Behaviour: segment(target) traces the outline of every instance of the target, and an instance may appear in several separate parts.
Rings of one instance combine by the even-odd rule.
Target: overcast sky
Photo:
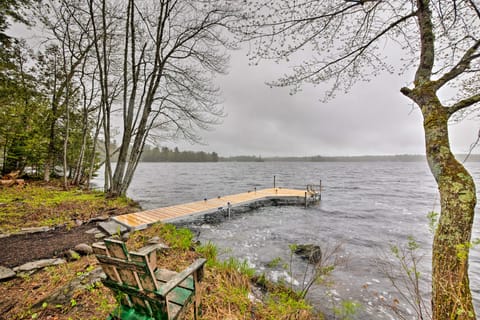
[[[162,146],[172,147],[177,146],[182,150],[190,150],[216,152],[222,156],[251,155],[266,157],[273,156],[311,156],[384,155],[407,154],[424,154],[424,140],[422,124],[422,117],[418,108],[400,93],[399,89],[413,81],[413,72],[402,75],[393,75],[385,73],[365,83],[358,83],[348,94],[338,93],[336,98],[324,104],[320,101],[324,94],[324,90],[321,86],[313,87],[303,87],[303,91],[291,96],[288,88],[271,88],[264,83],[276,79],[281,75],[288,71],[288,67],[270,62],[261,63],[257,66],[249,66],[245,49],[231,52],[229,73],[224,76],[218,76],[217,82],[222,91],[223,107],[226,115],[221,124],[214,127],[209,131],[200,132],[204,145],[194,145],[180,141],[162,143]],[[460,123],[451,125],[451,146],[454,153],[467,153],[472,143],[476,140],[480,126],[480,119],[471,116]],[[15,25],[10,31],[16,36],[22,36],[31,40],[34,33],[23,26]],[[480,153],[478,147],[473,153]]]
[[[396,75],[385,74],[365,83],[358,83],[349,94],[339,93],[335,99],[326,103],[320,101],[324,92],[322,87],[304,87],[302,91],[292,96],[287,88],[269,88],[264,81],[273,80],[286,71],[285,66],[272,63],[262,63],[258,66],[249,66],[245,51],[236,51],[231,54],[231,65],[229,75],[218,77],[218,84],[222,90],[225,101],[224,108],[227,115],[222,124],[214,127],[211,131],[200,133],[206,145],[192,145],[184,143],[177,143],[180,149],[214,151],[223,156],[241,155],[272,156],[305,156],[368,155],[425,154],[421,112],[411,102],[400,93],[399,89],[409,83],[413,77],[412,74]],[[466,153],[477,137],[480,121],[471,117],[458,124],[451,125],[451,143],[453,151],[457,153]]]

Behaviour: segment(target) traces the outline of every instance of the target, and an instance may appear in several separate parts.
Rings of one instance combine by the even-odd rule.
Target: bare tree
[[[42,3],[38,8],[36,14],[47,33],[48,48],[45,57],[51,61],[45,66],[50,65],[54,70],[45,70],[45,73],[51,72],[52,81],[45,86],[47,95],[51,97],[51,111],[49,119],[50,127],[48,154],[44,170],[44,180],[49,181],[52,166],[54,166],[56,153],[55,143],[57,132],[57,123],[63,111],[65,129],[63,143],[63,165],[64,187],[68,187],[67,175],[68,167],[67,158],[69,138],[71,105],[73,101],[72,96],[78,93],[78,87],[75,83],[79,71],[86,62],[86,58],[93,47],[93,42],[88,36],[88,30],[91,24],[88,16],[74,5],[76,1],[58,0],[50,0]]]
[[[235,14],[235,4],[198,0],[193,1],[177,0],[137,1],[129,0],[123,8],[116,2],[89,0],[90,12],[94,25],[97,55],[102,85],[102,95],[104,118],[104,133],[107,151],[109,146],[111,124],[109,118],[112,113],[112,104],[121,104],[122,126],[122,138],[115,170],[111,169],[111,159],[106,159],[107,180],[106,189],[111,196],[120,196],[125,194],[131,182],[147,138],[152,131],[172,132],[176,136],[196,140],[195,129],[212,125],[222,113],[218,106],[218,89],[214,87],[211,80],[215,74],[224,72],[226,67],[226,56],[223,48],[231,46],[226,37],[221,34],[223,26]],[[108,100],[108,78],[115,78],[122,87],[121,101]],[[108,21],[116,21],[115,30],[108,27]],[[116,73],[113,67],[122,72]]]
[[[383,71],[394,71],[383,49],[387,44],[401,52],[406,69],[415,65],[416,71],[412,84],[399,90],[418,106],[423,116],[427,159],[432,173],[437,183],[441,201],[441,214],[434,238],[433,249],[432,299],[433,319],[476,319],[469,286],[468,259],[476,199],[475,184],[470,174],[455,158],[450,149],[448,122],[452,117],[462,111],[471,110],[480,102],[480,88],[477,81],[480,71],[480,11],[478,2],[471,0],[333,0],[318,1],[308,0],[250,1],[246,1],[247,11],[244,15],[245,20],[235,26],[244,36],[255,43],[252,55],[253,62],[262,59],[290,60],[297,61],[301,58],[300,51],[308,52],[310,57],[295,66],[292,73],[272,83],[278,86],[292,86],[294,91],[306,83],[316,84],[325,82],[331,85],[326,97],[331,97],[339,90],[349,90],[356,81],[367,79]],[[451,96],[445,88],[457,88]]]

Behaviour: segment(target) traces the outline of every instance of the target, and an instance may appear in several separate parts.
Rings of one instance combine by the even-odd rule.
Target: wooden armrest
[[[202,258],[203,259],[198,259],[195,261],[187,268],[176,275],[170,280],[163,285],[157,290],[158,294],[159,294],[165,297],[168,293],[178,286],[188,277],[199,269],[204,267],[203,266],[207,260]]]

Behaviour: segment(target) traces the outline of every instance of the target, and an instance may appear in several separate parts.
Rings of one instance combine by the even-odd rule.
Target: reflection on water
[[[317,184],[321,178],[324,187],[321,204],[307,209],[299,207],[278,207],[262,208],[216,224],[205,223],[199,220],[189,225],[199,232],[200,241],[212,241],[220,247],[229,249],[225,255],[245,259],[260,272],[264,272],[274,278],[285,274],[281,267],[269,268],[267,264],[277,257],[289,262],[289,243],[314,243],[326,247],[342,243],[342,255],[347,262],[335,270],[333,278],[335,286],[331,296],[327,298],[323,289],[317,287],[310,292],[309,299],[317,306],[331,306],[339,303],[339,299],[348,299],[360,302],[363,306],[357,314],[357,319],[395,319],[379,300],[379,297],[391,298],[397,296],[387,280],[379,270],[377,263],[389,250],[391,244],[406,244],[408,236],[414,236],[420,245],[423,258],[420,268],[423,274],[429,274],[431,237],[426,216],[429,211],[439,210],[435,183],[426,165],[422,162],[414,163],[380,162],[370,163],[288,163],[265,162],[261,163],[140,163],[128,195],[138,201],[144,209],[155,208],[250,190],[271,187],[275,175],[277,186],[303,188],[308,184]],[[475,300],[476,309],[480,311],[480,250],[476,247],[471,254],[470,267],[471,285]],[[306,265],[294,258],[294,281],[301,281]],[[476,181],[480,176],[480,164],[467,164]],[[479,217],[475,220],[474,238],[480,237]],[[424,282],[423,287],[428,291],[428,282]]]

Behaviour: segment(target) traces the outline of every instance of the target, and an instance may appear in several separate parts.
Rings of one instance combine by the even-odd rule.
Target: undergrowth
[[[46,226],[51,227],[60,225],[73,226],[76,220],[86,221],[94,217],[104,214],[110,214],[114,211],[125,213],[131,211],[134,206],[134,202],[126,198],[106,199],[103,192],[95,191],[87,191],[75,188],[65,191],[60,187],[53,184],[47,186],[36,183],[28,183],[23,186],[17,186],[0,189],[0,233],[7,233],[19,231],[20,227],[39,227]]]
[[[247,262],[232,258],[224,260],[219,259],[219,249],[211,241],[201,245],[192,245],[193,235],[188,229],[176,228],[172,225],[156,224],[145,230],[135,232],[130,237],[126,245],[132,248],[139,248],[146,244],[148,240],[155,236],[159,236],[171,247],[158,256],[158,264],[164,266],[170,264],[166,261],[174,257],[174,265],[181,265],[183,269],[196,258],[201,256],[207,259],[204,277],[201,288],[202,292],[201,314],[200,319],[205,320],[230,319],[244,319],[293,320],[324,319],[321,315],[315,314],[311,306],[296,292],[285,286],[267,282],[263,277],[263,283]],[[262,296],[256,297],[252,294],[254,285],[259,288],[255,291],[262,292]]]
[[[201,299],[200,320],[237,319],[295,320],[323,319],[320,315],[316,315],[311,307],[297,294],[284,286],[259,281],[254,271],[247,262],[234,259],[221,260],[218,256],[219,250],[214,244],[208,243],[200,246],[193,243],[193,234],[185,229],[178,229],[171,225],[157,224],[145,230],[133,232],[126,243],[129,250],[137,249],[147,244],[154,237],[170,246],[157,254],[157,265],[162,268],[179,271],[186,268],[197,258],[204,256],[207,260],[200,289]],[[63,265],[46,268],[32,275],[26,275],[4,283],[0,283],[0,294],[4,298],[0,304],[4,311],[0,318],[16,320],[39,319],[73,320],[88,319],[106,319],[116,306],[114,294],[100,282],[86,283],[63,301],[55,304],[42,302],[53,293],[61,291],[71,281],[85,275],[99,267],[96,257],[91,255]],[[184,319],[193,319],[191,307]],[[258,292],[254,296],[251,292]]]

